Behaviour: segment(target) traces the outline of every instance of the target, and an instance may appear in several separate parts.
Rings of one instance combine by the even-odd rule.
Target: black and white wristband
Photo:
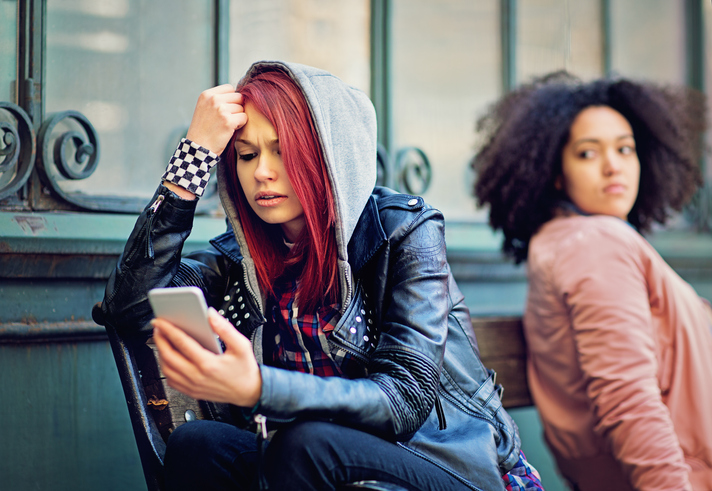
[[[177,148],[170,160],[167,168],[161,180],[170,182],[187,190],[193,193],[199,197],[203,195],[210,177],[210,169],[219,162],[219,155],[185,138],[183,138]]]

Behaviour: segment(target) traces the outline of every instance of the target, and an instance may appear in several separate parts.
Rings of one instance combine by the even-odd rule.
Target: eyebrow
[[[595,143],[599,143],[600,141],[599,139],[593,138],[583,138],[577,140],[573,142],[575,144],[573,145],[578,145],[582,143],[588,143],[586,142]],[[633,134],[626,134],[616,137],[616,141],[618,141],[629,138],[634,138]]]
[[[240,138],[235,140],[235,144],[240,143],[247,145],[253,145],[255,144],[250,141],[245,139]],[[279,138],[275,138],[266,142],[270,146],[272,146],[276,144],[279,144]]]

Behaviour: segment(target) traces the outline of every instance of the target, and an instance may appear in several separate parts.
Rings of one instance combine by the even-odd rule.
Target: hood
[[[336,228],[342,311],[346,309],[352,297],[351,272],[348,261],[347,246],[362,212],[376,183],[377,171],[377,136],[375,110],[369,98],[361,91],[346,84],[337,77],[323,70],[299,64],[276,61],[262,61],[253,64],[242,79],[247,81],[256,74],[267,71],[280,70],[289,74],[303,92],[311,112],[320,140],[335,201],[337,217]],[[254,292],[259,292],[258,284],[253,262],[234,206],[229,198],[226,186],[226,173],[223,165],[219,165],[217,170],[220,198],[241,250],[248,283]],[[264,305],[262,295],[257,293],[261,309]]]

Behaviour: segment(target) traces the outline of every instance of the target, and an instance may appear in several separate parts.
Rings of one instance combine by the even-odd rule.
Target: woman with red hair
[[[109,282],[102,307],[110,322],[122,330],[151,325],[163,372],[172,387],[196,399],[229,404],[230,421],[195,421],[179,426],[169,437],[165,459],[168,489],[247,489],[257,486],[283,490],[330,489],[353,482],[375,480],[417,490],[531,489],[537,474],[522,458],[517,428],[502,407],[490,373],[481,364],[467,309],[446,262],[442,214],[419,199],[376,186],[376,120],[369,98],[324,71],[296,64],[261,62],[253,65],[235,90],[227,84],[201,94],[188,133],[171,160],[155,197],[138,220],[125,252]],[[211,307],[210,324],[225,346],[224,354],[214,355],[168,321],[153,318],[146,294],[152,287],[199,286]],[[216,163],[219,193],[228,219],[228,231],[212,240],[210,248],[181,257],[180,250],[190,231],[196,204]]]

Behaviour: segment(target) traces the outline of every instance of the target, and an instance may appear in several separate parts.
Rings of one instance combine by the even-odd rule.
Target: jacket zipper
[[[435,407],[439,422],[439,430],[444,430],[447,428],[447,424],[441,400],[438,392],[436,392]]]
[[[156,199],[149,208],[147,212],[148,218],[145,226],[146,228],[146,257],[153,259],[154,257],[154,251],[152,242],[151,237],[153,222],[155,216],[158,209],[161,205],[165,199],[164,195],[158,195]]]
[[[258,472],[259,490],[266,490],[269,488],[264,471],[264,456],[265,444],[268,435],[267,428],[267,420],[265,416],[259,413],[254,415],[254,420],[257,426],[257,435],[258,456],[257,454],[258,462]]]
[[[262,312],[263,308],[261,300],[253,291],[250,285],[248,278],[247,269],[243,263],[242,268],[243,276],[245,287],[248,292],[257,306],[259,311]]]

